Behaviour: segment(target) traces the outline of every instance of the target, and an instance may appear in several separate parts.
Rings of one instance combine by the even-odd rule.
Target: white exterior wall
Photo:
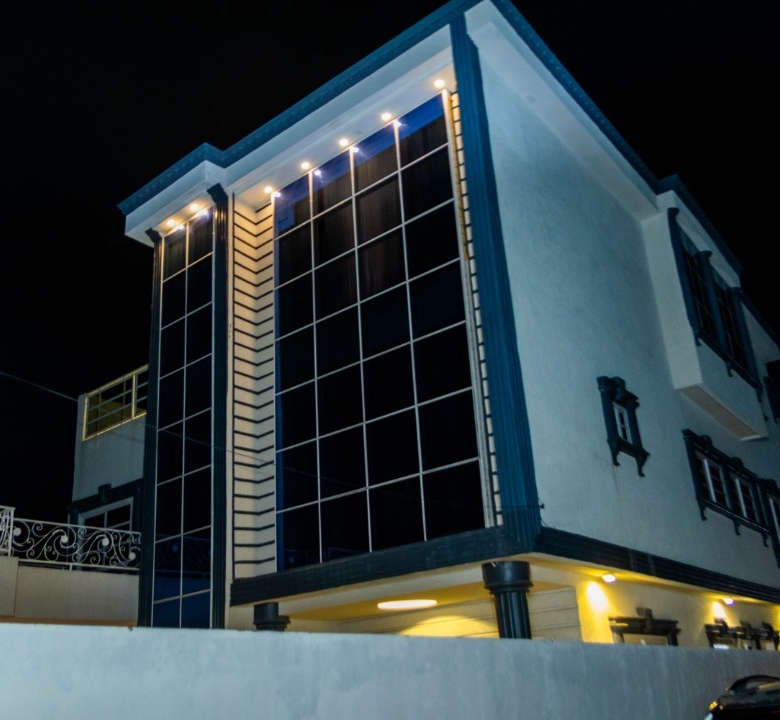
[[[116,487],[140,479],[143,475],[145,416],[132,420],[86,440],[83,439],[83,417],[86,395],[81,395],[79,399],[79,404],[75,442],[73,500],[77,500],[97,494],[99,486],[106,484]]]
[[[616,191],[612,175],[590,156],[584,157],[577,143],[552,131],[543,100],[524,94],[514,79],[525,66],[518,55],[516,68],[507,67],[508,54],[483,43],[480,53],[499,201],[531,433],[538,490],[545,525],[773,586],[778,580],[777,561],[758,533],[745,529],[736,537],[731,520],[710,511],[706,522],[701,521],[681,430],[711,435],[717,449],[742,458],[747,468],[775,479],[780,455],[777,444],[750,444],[740,440],[674,389],[653,283],[647,261],[642,221],[654,213],[665,218],[665,210],[627,206],[632,190]],[[622,377],[641,403],[637,415],[644,448],[651,454],[640,478],[633,457],[619,454],[619,468],[612,465],[596,378],[601,375]],[[697,348],[709,379],[721,372],[724,396],[736,395],[732,403],[750,403],[753,422],[761,410],[753,390],[745,394],[741,378],[728,378],[724,362],[710,368],[709,348]],[[683,302],[675,264],[668,263],[668,282]],[[626,176],[622,182],[629,186],[635,180]],[[688,342],[693,345],[693,335],[688,325]],[[607,150],[603,167],[609,167]]]
[[[277,720],[306,718],[383,719],[438,717],[454,719],[529,717],[562,720],[574,717],[624,719],[643,717],[665,720],[704,717],[709,702],[737,677],[757,673],[780,674],[779,653],[718,652],[681,648],[554,643],[513,640],[448,639],[221,631],[88,628],[24,625],[0,625],[0,691],[6,716],[22,720],[50,717],[94,720],[148,717],[189,720],[237,717],[253,712]]]

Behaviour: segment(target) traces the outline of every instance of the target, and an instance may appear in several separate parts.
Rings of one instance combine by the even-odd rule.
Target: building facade
[[[122,204],[128,236],[155,247],[155,282],[140,516],[144,539],[138,622],[155,626],[251,627],[253,607],[277,603],[296,629],[494,635],[498,626],[485,583],[497,593],[491,568],[522,567],[518,593],[530,609],[530,635],[544,638],[774,646],[778,619],[780,538],[780,431],[773,378],[780,356],[777,337],[740,292],[738,262],[678,179],[657,180],[577,86],[509,2],[484,0],[449,4],[226,152],[204,144]],[[391,616],[376,610],[377,601],[435,599],[437,607]]]

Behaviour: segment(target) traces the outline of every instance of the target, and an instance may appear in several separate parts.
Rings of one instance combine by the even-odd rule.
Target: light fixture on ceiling
[[[310,169],[311,165],[311,163],[307,161],[303,161],[300,166],[302,170],[306,171]]]
[[[349,144],[349,140],[346,138],[342,137],[338,142],[339,146],[343,148],[347,147]]]
[[[617,579],[614,573],[605,573],[601,576],[604,583],[610,584],[615,583]]]
[[[389,122],[392,118],[392,114],[388,112],[383,112],[381,115],[381,119],[385,122]]]
[[[377,606],[380,610],[392,611],[409,610],[429,608],[437,605],[437,601],[433,599],[409,599],[407,600],[400,600],[379,602]]]
[[[733,606],[735,601],[733,597],[723,597],[722,599],[724,604],[728,606]]]
[[[444,88],[446,84],[444,80],[440,78],[437,78],[434,82],[434,86],[438,89],[442,89]]]

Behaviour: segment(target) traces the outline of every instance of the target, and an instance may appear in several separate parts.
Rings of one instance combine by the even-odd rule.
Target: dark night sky
[[[6,219],[3,225],[0,273],[0,504],[15,505],[20,516],[64,520],[71,487],[76,402],[10,378],[9,374],[73,398],[147,361],[152,250],[125,238],[118,203],[204,141],[225,149],[438,7],[435,0],[417,0],[410,9],[379,3],[239,2],[224,0],[204,12],[185,2],[76,2],[10,4],[3,12],[4,37],[0,47]],[[586,3],[569,0],[515,0],[515,4],[580,84],[659,178],[677,172],[744,265],[743,287],[776,328],[780,326],[776,289],[776,263],[766,258],[777,182],[770,175],[778,160],[772,89],[777,85],[780,3],[771,0],[713,3],[674,0]]]

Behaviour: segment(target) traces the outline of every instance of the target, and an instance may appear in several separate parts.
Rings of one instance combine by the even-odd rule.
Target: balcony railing
[[[109,571],[137,572],[140,564],[140,533],[124,530],[55,523],[14,517],[14,508],[0,506],[0,555],[18,556],[20,563],[53,566],[69,569],[86,568]]]
[[[87,394],[84,411],[83,436],[84,440],[145,415],[147,406],[148,384],[148,366],[143,366]]]

